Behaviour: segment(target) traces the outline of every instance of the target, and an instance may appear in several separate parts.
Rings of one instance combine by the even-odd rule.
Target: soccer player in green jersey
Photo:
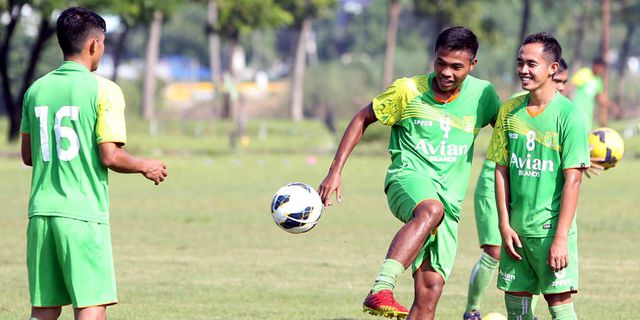
[[[574,116],[580,112],[573,103],[554,89],[552,79],[558,68],[558,61],[561,56],[561,47],[555,38],[547,33],[535,33],[525,38],[519,51],[517,69],[523,88],[530,93],[509,100],[501,107],[487,155],[489,160],[496,162],[495,179],[495,189],[502,245],[499,269],[498,288],[505,291],[505,302],[509,319],[532,319],[531,295],[542,293],[547,302],[553,319],[577,319],[570,296],[578,291],[578,259],[575,215],[582,174],[589,164],[589,149],[585,128],[585,118]]]
[[[495,163],[489,160],[485,160],[481,169],[475,189],[474,196],[474,207],[477,233],[482,253],[479,259],[472,269],[469,282],[466,308],[463,316],[463,320],[481,320],[480,305],[486,291],[492,281],[494,272],[498,267],[500,256],[501,237],[498,226],[498,214],[496,206],[494,187],[495,187]],[[561,58],[559,62],[558,70],[552,78],[554,88],[559,92],[564,94],[569,75],[567,62]],[[537,295],[532,298],[532,310],[535,310],[535,305],[537,301]],[[529,93],[526,90],[523,94]]]
[[[606,62],[601,58],[594,58],[591,68],[585,67],[577,71],[570,81],[570,87],[575,88],[574,92],[573,101],[583,113],[587,122],[587,131],[590,132],[593,128],[593,121],[595,105],[596,101],[603,108],[609,109],[616,114],[620,114],[620,109],[614,102],[608,99],[604,92],[602,77],[606,71]]]
[[[375,315],[402,317],[408,316],[412,319],[432,319],[444,284],[452,269],[457,247],[457,232],[461,206],[469,179],[475,137],[481,128],[495,121],[500,101],[492,85],[467,74],[475,67],[478,44],[476,36],[466,27],[454,27],[445,30],[438,36],[435,47],[434,73],[398,79],[368,105],[356,114],[346,130],[327,175],[318,189],[324,205],[331,205],[331,195],[335,192],[339,203],[341,198],[341,173],[348,156],[360,140],[366,128],[375,121],[391,126],[389,149],[391,161],[385,180],[384,188],[391,211],[404,225],[395,235],[372,288],[363,305],[364,310]],[[398,277],[410,266],[413,271],[415,296],[410,312],[396,301],[392,293]]]
[[[27,260],[32,320],[52,320],[58,318],[64,305],[73,304],[75,320],[106,320],[106,307],[117,303],[116,288],[109,225],[108,169],[123,173],[139,173],[158,184],[167,176],[166,166],[160,160],[142,159],[131,156],[123,149],[126,139],[124,116],[124,98],[119,85],[90,73],[96,70],[104,51],[105,21],[98,15],[86,9],[75,7],[63,11],[57,21],[57,37],[65,59],[61,66],[34,82],[25,94],[21,124],[22,158],[25,164],[33,167],[28,213],[29,219],[27,234]]]

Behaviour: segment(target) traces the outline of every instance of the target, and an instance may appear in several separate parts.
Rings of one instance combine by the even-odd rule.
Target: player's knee
[[[443,219],[444,215],[444,209],[443,205],[439,202],[433,201],[423,201],[415,208],[413,213],[415,218],[421,221],[433,223],[439,223]]]
[[[552,294],[545,294],[544,297],[548,304],[551,306],[566,304],[571,303],[572,301],[571,296],[571,292],[564,292],[566,293]]]
[[[61,313],[61,307],[32,307],[31,313],[31,317],[32,319],[43,320],[57,320]]]
[[[500,246],[488,245],[484,245],[482,249],[483,249],[484,253],[485,253],[494,259],[499,260],[500,260],[500,253],[501,249]]]

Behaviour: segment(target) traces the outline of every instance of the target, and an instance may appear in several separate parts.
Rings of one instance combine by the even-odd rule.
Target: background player
[[[471,31],[463,27],[454,27],[443,31],[437,38],[435,50],[434,73],[396,80],[388,89],[355,115],[344,134],[328,174],[319,187],[319,195],[327,206],[334,191],[339,202],[341,197],[341,172],[350,153],[360,140],[367,126],[377,120],[392,127],[389,148],[392,160],[385,181],[385,190],[391,212],[405,224],[395,235],[372,289],[364,302],[364,310],[376,315],[404,317],[408,311],[394,299],[392,291],[400,274],[411,265],[414,272],[415,295],[409,318],[416,319],[433,319],[442,288],[452,269],[457,247],[457,231],[460,209],[468,181],[473,152],[473,143],[479,129],[494,121],[501,102],[491,84],[467,75],[476,66],[477,38]]]
[[[498,226],[498,213],[496,208],[494,179],[495,171],[495,162],[488,160],[484,160],[475,189],[474,196],[474,207],[477,232],[482,253],[479,259],[472,269],[469,282],[466,308],[463,316],[463,320],[481,320],[480,308],[482,299],[493,278],[494,273],[499,266],[501,238]],[[552,78],[554,88],[559,92],[564,94],[565,85],[569,78],[567,62],[560,58],[558,70]],[[536,309],[537,295],[532,298],[532,310]]]
[[[488,159],[496,162],[495,189],[503,245],[499,269],[498,288],[505,291],[505,300],[509,319],[532,319],[531,298],[532,294],[542,293],[547,301],[553,319],[577,319],[570,296],[578,290],[578,262],[575,214],[583,170],[589,165],[589,149],[583,119],[574,117],[577,107],[553,88],[552,77],[557,71],[562,49],[557,40],[547,33],[536,33],[525,38],[519,52],[517,71],[523,87],[529,94],[511,99],[505,103],[501,109],[488,152]]]
[[[163,161],[138,159],[129,155],[122,147],[126,141],[124,114],[124,98],[117,84],[90,73],[96,70],[104,51],[105,22],[99,15],[83,8],[69,8],[61,13],[57,21],[57,37],[64,56],[64,62],[60,67],[34,82],[25,95],[21,127],[22,137],[22,159],[25,164],[33,167],[31,191],[29,202],[29,221],[27,235],[27,260],[31,305],[31,319],[43,320],[58,319],[63,305],[73,304],[75,319],[106,320],[106,306],[117,303],[116,288],[109,227],[108,168],[121,173],[139,173],[158,184],[168,175]]]
[[[601,58],[594,58],[591,68],[586,67],[579,69],[571,79],[570,83],[575,89],[573,100],[576,105],[583,113],[586,119],[587,132],[591,132],[593,128],[593,116],[596,100],[602,108],[606,108],[612,111],[616,114],[620,114],[620,109],[614,102],[609,100],[604,93],[602,77],[606,71],[606,62]]]

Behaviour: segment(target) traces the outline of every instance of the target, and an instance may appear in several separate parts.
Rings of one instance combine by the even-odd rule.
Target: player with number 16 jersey
[[[124,113],[125,103],[120,87],[109,80],[95,75],[82,65],[72,61],[65,61],[60,67],[39,79],[31,86],[25,95],[21,131],[25,133],[30,133],[33,165],[33,179],[29,205],[29,217],[40,215],[65,217],[101,223],[108,223],[109,215],[108,180],[107,168],[101,164],[98,155],[98,145],[105,142],[126,143],[126,137]]]

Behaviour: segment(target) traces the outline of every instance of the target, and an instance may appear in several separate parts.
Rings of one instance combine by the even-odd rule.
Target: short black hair
[[[568,70],[568,65],[564,58],[560,58],[559,63],[559,67],[556,73],[558,73],[562,72],[566,70]]]
[[[551,33],[545,32],[541,32],[528,35],[522,42],[522,46],[529,44],[535,43],[539,43],[543,45],[543,51],[548,55],[550,62],[559,62],[562,56],[562,49],[559,43]]]
[[[599,65],[606,66],[606,61],[601,57],[597,57],[593,59],[592,63],[595,67],[595,65]]]
[[[479,45],[476,35],[472,31],[465,27],[461,26],[456,26],[444,30],[438,35],[435,46],[434,52],[437,52],[441,47],[450,51],[468,51],[471,55],[472,59],[476,57]]]
[[[106,25],[105,21],[102,17],[90,10],[80,7],[72,7],[63,11],[57,19],[56,31],[59,44],[62,50],[65,55],[74,54],[81,52],[85,43],[90,36],[94,36],[100,33],[106,33]]]

